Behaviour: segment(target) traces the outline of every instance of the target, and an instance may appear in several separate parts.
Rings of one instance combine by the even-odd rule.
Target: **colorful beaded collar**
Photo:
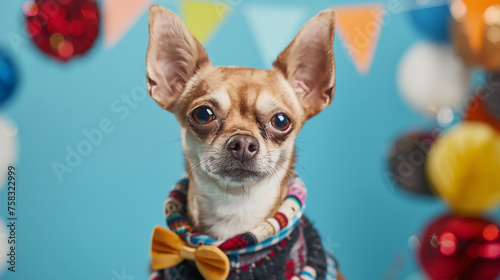
[[[187,204],[187,193],[190,182],[186,179],[179,181],[172,189],[165,203],[165,218],[168,227],[185,241],[189,247],[198,247],[202,245],[208,245],[217,246],[229,256],[233,256],[247,253],[256,252],[273,245],[279,242],[290,235],[302,216],[305,207],[306,191],[304,184],[299,178],[292,178],[289,183],[286,197],[275,215],[271,218],[269,218],[249,231],[225,240],[217,240],[207,235],[195,232],[192,227],[186,214]]]

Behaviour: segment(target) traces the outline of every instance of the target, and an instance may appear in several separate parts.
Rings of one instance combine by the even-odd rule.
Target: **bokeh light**
[[[443,233],[439,236],[440,245],[439,249],[442,254],[446,256],[451,256],[456,251],[457,247],[457,240],[456,236],[452,233],[448,231],[447,231]]]
[[[491,243],[489,244],[484,244],[479,246],[479,251],[478,249],[479,255],[480,257],[490,259],[498,259],[500,256],[500,243]]]
[[[493,224],[489,224],[491,225],[486,226],[483,231],[483,236],[486,240],[491,241],[495,240],[498,236],[499,234],[499,230],[497,226]]]
[[[34,16],[38,13],[39,9],[38,3],[37,5],[34,1],[28,1],[24,3],[23,4],[23,11],[26,16]]]

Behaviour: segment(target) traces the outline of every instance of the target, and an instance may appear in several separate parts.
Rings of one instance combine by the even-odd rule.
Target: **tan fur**
[[[296,136],[306,121],[331,104],[335,86],[335,69],[333,53],[334,21],[334,12],[330,10],[323,11],[306,23],[293,41],[278,57],[272,69],[264,70],[241,67],[212,67],[204,48],[189,32],[184,24],[175,14],[160,6],[151,6],[150,11],[150,39],[146,61],[148,77],[148,91],[161,107],[175,114],[181,128],[182,147],[186,158],[186,168],[190,183],[188,194],[188,214],[196,230],[220,239],[224,239],[248,231],[275,214],[285,196],[289,178],[294,177],[295,151],[294,144]],[[242,136],[254,138],[258,143],[258,153],[248,161],[234,161],[227,145],[233,136]],[[194,120],[194,111],[207,106],[215,116],[213,120],[201,123]],[[271,121],[278,114],[285,114],[291,123],[289,130],[281,131],[275,128]]]
[[[150,38],[150,42],[148,45],[148,54],[155,54],[150,56],[148,55],[146,60],[147,78],[147,86],[148,90],[152,96],[162,108],[169,110],[175,103],[176,96],[168,96],[163,93],[164,88],[172,88],[178,95],[183,90],[184,85],[199,68],[210,63],[208,56],[203,47],[189,32],[184,23],[172,12],[158,5],[152,5],[149,10],[150,18],[157,18],[158,20],[149,22]],[[172,63],[178,57],[183,58],[182,61],[190,63],[187,64],[179,63],[175,73],[177,77],[170,77],[162,72],[164,63]],[[166,56],[162,49],[169,49],[175,52],[175,57],[170,57]],[[179,36],[185,36],[183,40],[163,40],[166,38],[176,38]],[[162,64],[157,62],[163,61]]]
[[[335,65],[334,60],[333,45],[335,26],[335,12],[332,10],[326,10],[321,12],[312,19],[308,21],[289,45],[278,57],[272,66],[279,70],[288,80],[304,102],[313,105],[305,107],[305,112],[308,119],[317,114],[329,105],[330,105],[333,99],[335,88]],[[297,75],[305,71],[310,72],[312,77],[308,77],[302,82],[297,82]],[[304,88],[313,91],[313,94],[304,92]],[[320,79],[316,82],[311,81],[313,78]]]
[[[266,145],[261,145],[261,153],[278,151],[285,147],[289,148],[282,153],[283,159],[278,161],[280,168],[286,169],[285,176],[278,178],[272,178],[274,174],[270,174],[271,180],[278,180],[281,191],[272,204],[271,210],[265,217],[272,216],[277,210],[285,194],[288,178],[292,175],[294,162],[293,149],[293,143],[296,135],[302,126],[305,120],[303,109],[296,97],[295,93],[280,73],[275,70],[263,70],[238,67],[206,67],[196,75],[188,85],[183,93],[179,98],[178,106],[174,111],[185,112],[190,112],[197,107],[210,104],[211,99],[220,103],[226,102],[220,100],[225,94],[230,102],[230,110],[225,111],[214,109],[214,113],[224,122],[224,129],[217,137],[212,133],[205,135],[200,135],[195,132],[189,132],[190,135],[201,143],[216,149],[221,150],[229,137],[235,134],[251,135]],[[292,118],[293,130],[284,142],[275,142],[264,139],[260,133],[258,119],[270,119],[277,111],[286,113]],[[194,193],[195,191],[191,191],[188,195],[190,211],[189,211],[195,225],[199,226],[198,230],[209,231],[198,218],[204,215],[195,209],[197,204]],[[193,167],[188,159],[187,168],[193,190],[200,188],[193,176]],[[271,101],[266,111],[256,106],[260,97]],[[188,118],[177,118],[182,127],[189,127]],[[248,190],[240,188],[231,188],[227,190],[235,193],[240,192],[244,195]],[[189,160],[190,152],[185,145],[184,152]],[[192,161],[199,162],[198,158]]]

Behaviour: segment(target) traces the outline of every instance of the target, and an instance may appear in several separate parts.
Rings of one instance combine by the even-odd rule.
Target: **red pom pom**
[[[494,280],[500,273],[500,237],[498,225],[492,221],[480,218],[469,218],[452,215],[445,215],[432,222],[426,229],[423,235],[421,246],[418,252],[419,261],[431,279],[436,280],[450,279],[469,280],[477,279],[488,280]]]
[[[67,61],[76,56],[86,53],[93,45],[97,37],[99,29],[99,20],[100,16],[97,4],[94,0],[37,0],[24,3],[23,8],[25,14],[27,18],[26,28],[36,46],[45,53],[61,61]]]

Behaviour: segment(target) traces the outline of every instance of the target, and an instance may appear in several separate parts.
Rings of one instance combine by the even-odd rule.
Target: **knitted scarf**
[[[217,240],[209,236],[194,231],[187,216],[187,194],[189,183],[187,179],[180,180],[172,189],[165,203],[165,217],[168,227],[185,241],[188,246],[195,247],[203,245],[210,245],[219,247],[223,252],[227,254],[231,264],[230,273],[228,279],[267,279],[308,280],[323,279],[332,280],[336,279],[336,262],[332,256],[324,252],[318,233],[303,215],[306,197],[306,189],[300,178],[292,178],[289,183],[286,197],[275,215],[260,224],[249,231],[225,240]],[[185,261],[176,266],[162,271],[153,272],[150,276],[151,280],[170,279],[176,280],[189,279],[203,279],[197,271],[192,261]]]

